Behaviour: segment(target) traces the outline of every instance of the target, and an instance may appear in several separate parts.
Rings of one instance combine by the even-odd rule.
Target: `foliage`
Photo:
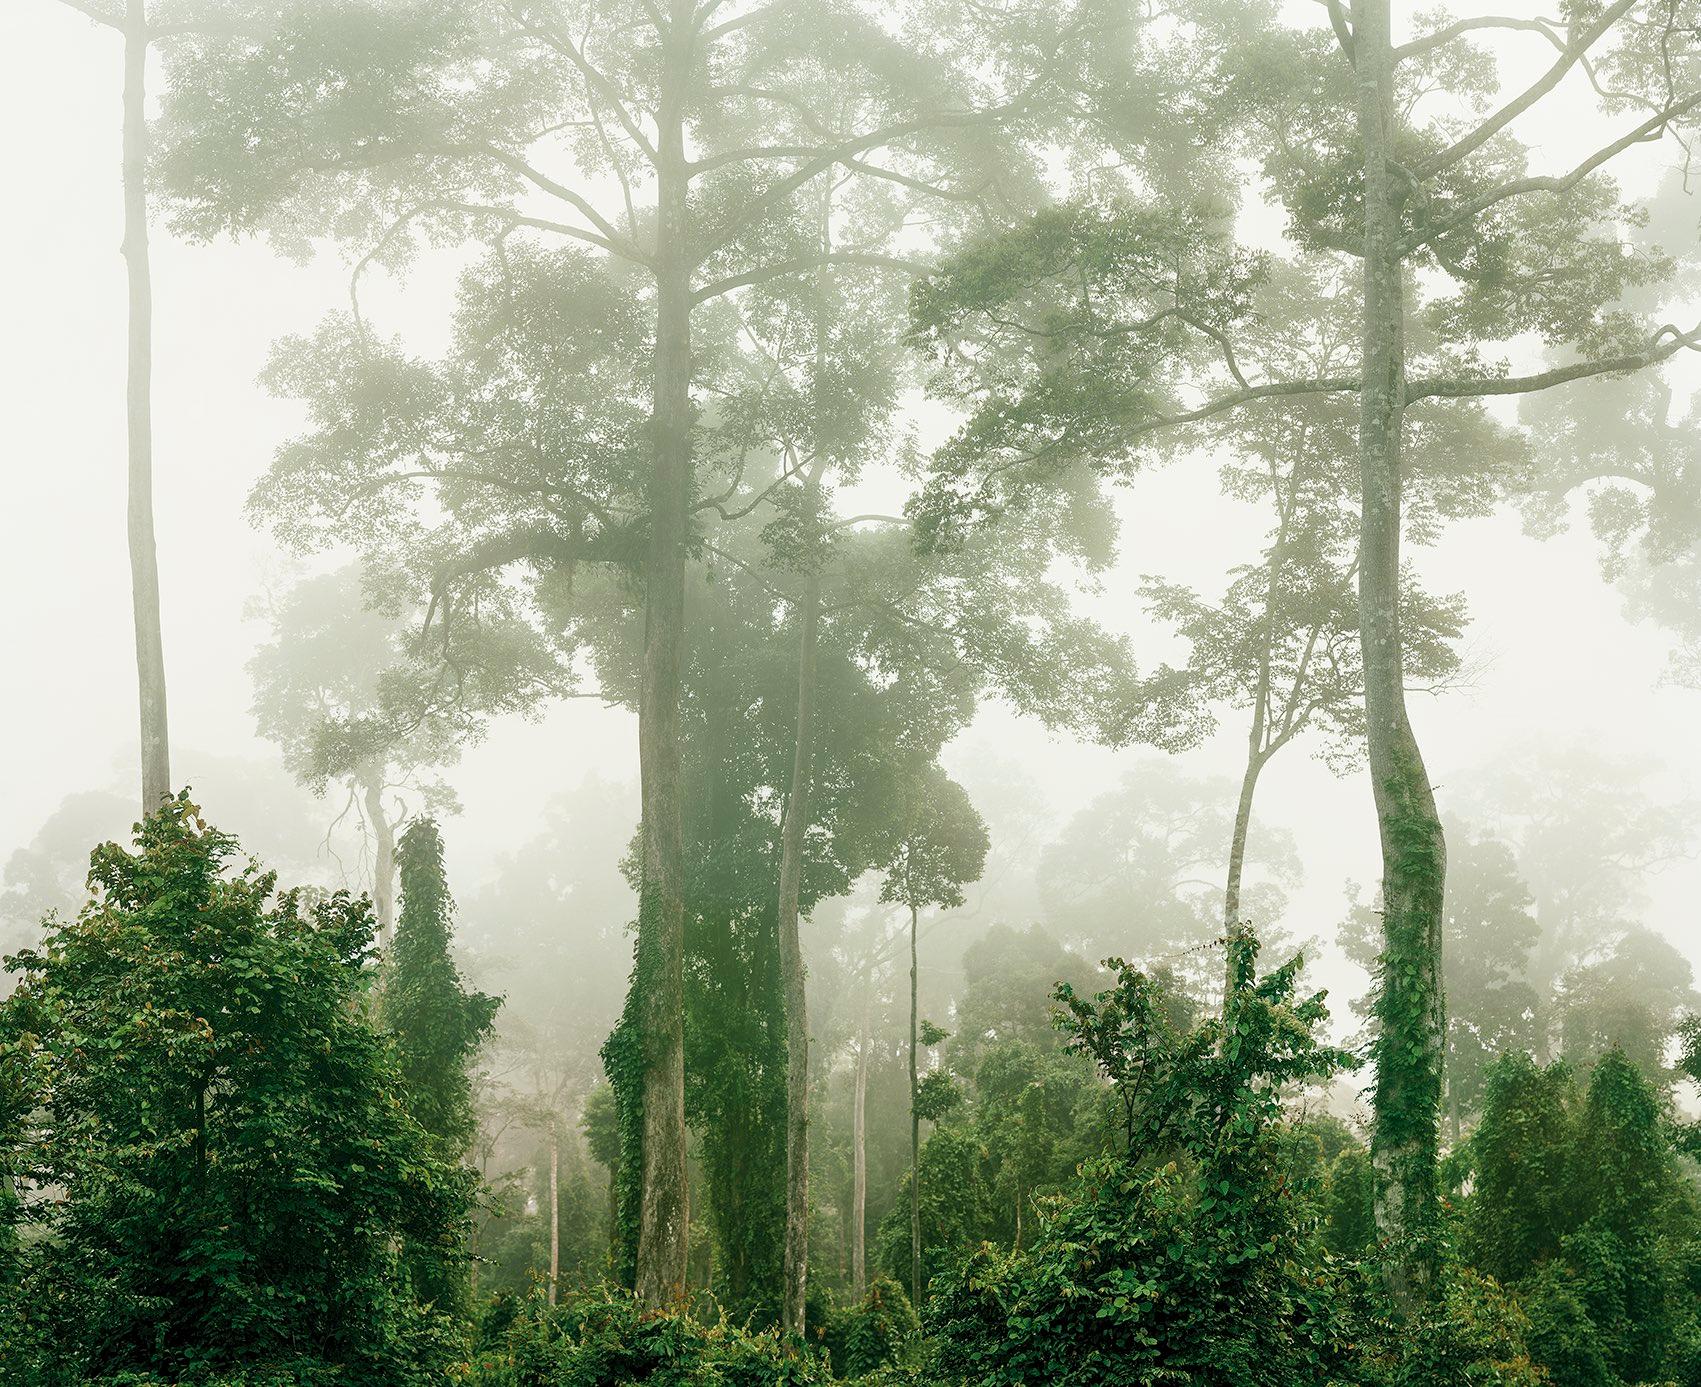
[[[433,819],[417,819],[404,832],[397,851],[403,902],[379,1000],[379,1018],[390,1034],[408,1111],[433,1140],[439,1161],[460,1173],[471,1199],[477,1177],[464,1166],[477,1125],[470,1068],[497,1016],[501,1000],[465,989],[452,954],[452,901],[447,890],[441,836]],[[409,1245],[408,1268],[423,1296],[453,1304],[463,1288],[467,1261],[464,1228],[444,1228],[426,1245]]]
[[[842,1364],[835,1364],[844,1376],[860,1377],[897,1362],[920,1335],[920,1320],[900,1282],[890,1277],[879,1277],[872,1281],[863,1300],[844,1313],[838,1331],[842,1346]]]
[[[987,1182],[986,1153],[973,1129],[954,1121],[934,1130],[920,1148],[919,1171],[923,1290],[952,1267],[981,1238],[991,1222],[993,1192]],[[906,1169],[898,1182],[896,1201],[880,1224],[871,1249],[871,1262],[892,1279],[907,1283],[911,1272],[910,1172]]]
[[[395,939],[389,953],[380,1009],[381,1018],[393,1035],[398,1063],[407,1087],[409,1109],[421,1126],[444,1144],[445,1153],[458,1158],[465,1153],[476,1125],[468,1066],[495,1022],[501,999],[466,990],[453,956],[452,902],[447,889],[441,836],[433,819],[416,819],[402,835],[397,849],[403,900]]]
[[[1698,1326],[1693,1299],[1693,1247],[1701,1226],[1701,1209],[1679,1176],[1660,1093],[1622,1052],[1610,1051],[1593,1067],[1586,1093],[1580,1090],[1573,1070],[1561,1063],[1538,1069],[1525,1055],[1508,1055],[1492,1067],[1482,1120],[1471,1141],[1477,1176],[1464,1216],[1465,1247],[1474,1262],[1523,1294],[1532,1320],[1531,1351],[1562,1382],[1636,1382],[1681,1376]]]
[[[254,604],[254,611],[268,619],[272,639],[260,645],[247,667],[255,689],[253,711],[260,734],[278,745],[288,769],[303,783],[321,794],[330,780],[346,781],[357,790],[403,788],[415,792],[423,806],[441,811],[456,807],[452,790],[428,773],[459,758],[458,723],[441,709],[421,707],[419,668],[410,666],[411,617],[373,608],[357,565],[306,579],[278,598]]]
[[[1443,1383],[1469,1387],[1539,1387],[1550,1380],[1545,1370],[1531,1355],[1532,1326],[1517,1299],[1491,1279],[1469,1269],[1448,1268],[1444,1273],[1438,1296],[1412,1322],[1401,1325],[1383,1318],[1367,1338],[1356,1379],[1361,1387],[1426,1387]]]
[[[106,843],[91,856],[91,899],[74,920],[50,922],[42,947],[12,960],[23,980],[0,1011],[0,1059],[33,1108],[6,1161],[24,1179],[25,1217],[40,1228],[23,1261],[20,1337],[4,1351],[26,1382],[69,1385],[123,1372],[189,1377],[230,1373],[310,1380],[342,1373],[376,1385],[427,1383],[455,1350],[453,1329],[437,1311],[413,1303],[395,1253],[403,1240],[432,1246],[468,1217],[468,1186],[406,1109],[401,1076],[385,1039],[365,1018],[372,924],[364,901],[274,893],[275,878],[252,863],[237,868],[237,843],[207,825],[185,793],[137,826],[134,851]]]
[[[986,1246],[951,1274],[929,1309],[929,1327],[939,1336],[942,1374],[975,1384],[1094,1383],[1176,1380],[1216,1383],[1325,1383],[1337,1375],[1348,1349],[1347,1302],[1321,1238],[1315,1191],[1292,1186],[1277,1157],[1283,1085],[1328,1077],[1347,1059],[1314,1036],[1325,1015],[1321,997],[1295,998],[1297,960],[1255,981],[1256,942],[1234,940],[1236,983],[1225,1015],[1188,1030],[1167,1018],[1154,980],[1116,961],[1117,987],[1088,1002],[1059,987],[1067,1013],[1059,1022],[1123,1094],[1128,1150],[1089,1164],[1076,1188],[1041,1204],[1040,1227],[1026,1250],[1003,1254]]]
[[[519,1309],[499,1343],[477,1353],[464,1380],[471,1387],[618,1387],[639,1382],[659,1387],[807,1387],[830,1381],[826,1364],[773,1330],[749,1332],[724,1319],[706,1325],[680,1312],[644,1313],[630,1295],[602,1288],[571,1297],[552,1310],[536,1296]]]

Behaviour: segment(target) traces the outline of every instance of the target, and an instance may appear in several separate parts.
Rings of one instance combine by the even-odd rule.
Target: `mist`
[[[1427,11],[1387,1],[1106,5],[499,3],[20,0],[0,13],[8,158],[5,564],[0,953],[0,1355],[25,1383],[722,1381],[1097,1382],[1457,1382],[1476,1360],[1461,1323],[1492,1320],[1496,1382],[1687,1382],[1699,1329],[1682,1260],[1701,1233],[1701,993],[1701,661],[1694,482],[1701,213],[1689,160],[1701,98],[1701,8],[1656,3]],[[338,1113],[373,1142],[368,1186],[329,1139],[286,1171],[266,1153]],[[228,1055],[293,1055],[295,1017],[347,1061],[333,1082],[293,1059],[261,1077]],[[1618,1141],[1642,1182],[1635,1211],[1575,1191]],[[1295,1323],[1299,1282],[1331,1288],[1308,1338],[1253,1351],[1260,1324]],[[314,1291],[297,1277],[333,1226],[362,1248]],[[184,1018],[204,1056],[122,1027],[154,1013]],[[642,1355],[655,1315],[682,1336],[677,1380]],[[1147,1290],[1133,1302],[1068,1262],[1073,1246]],[[1663,1306],[1605,1306],[1606,1261]],[[233,1273],[195,1269],[196,1230],[218,1226]],[[240,956],[267,982],[242,1013],[227,969]],[[362,1307],[371,1333],[313,1310],[321,1293]],[[1556,1186],[1520,1166],[1539,1126]],[[70,1312],[114,1276],[124,1304]],[[1239,1237],[1290,1271],[1223,1257]],[[252,1185],[222,1192],[212,1151]]]

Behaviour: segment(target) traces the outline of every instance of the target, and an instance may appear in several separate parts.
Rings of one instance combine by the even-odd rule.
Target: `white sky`
[[[0,339],[6,499],[0,510],[0,725],[13,730],[0,744],[0,865],[72,790],[130,784],[136,714],[124,526],[123,370],[124,284],[119,248],[119,48],[116,38],[50,0],[7,0],[0,8],[0,51],[12,56],[0,95],[10,205],[0,223],[0,265],[9,266]],[[271,399],[255,383],[271,342],[344,303],[345,271],[335,260],[297,268],[259,244],[187,247],[155,229],[156,502],[176,779],[194,781],[198,753],[273,755],[252,733],[245,662],[259,630],[242,622],[243,604],[280,562],[268,536],[250,528],[241,510],[248,490],[297,421],[294,406]],[[1524,538],[1513,515],[1458,526],[1419,562],[1431,587],[1470,593],[1472,653],[1487,665],[1476,688],[1415,704],[1415,719],[1445,802],[1474,765],[1521,741],[1576,740],[1661,761],[1672,795],[1701,792],[1700,694],[1656,686],[1668,646],[1661,631],[1624,623],[1617,595],[1600,580],[1586,532],[1543,544]],[[636,773],[636,736],[631,716],[582,702],[560,708],[535,725],[503,725],[453,773],[467,810],[451,829],[465,892],[556,791],[592,771],[627,779]],[[1124,497],[1123,565],[1109,579],[1100,615],[1138,631],[1128,598],[1140,573],[1155,572],[1217,590],[1225,566],[1245,559],[1259,529],[1218,494],[1213,467],[1205,464],[1154,475]],[[1340,917],[1343,879],[1375,880],[1377,852],[1365,780],[1339,781],[1299,751],[1278,758],[1261,789],[1262,816],[1294,833],[1308,872],[1288,918],[1300,930],[1329,930]],[[1064,818],[1140,757],[1055,740],[994,710],[971,733],[1024,762]],[[1653,881],[1656,925],[1701,965],[1695,907],[1701,868],[1685,863]],[[1202,771],[1238,776],[1244,735],[1233,724],[1187,761]],[[1546,122],[1544,151],[1563,161],[1579,134]],[[390,293],[385,310],[396,324],[413,302]]]

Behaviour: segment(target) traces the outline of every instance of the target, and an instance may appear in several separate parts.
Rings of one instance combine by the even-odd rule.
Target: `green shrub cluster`
[[[827,1362],[774,1330],[746,1330],[724,1319],[708,1324],[686,1313],[644,1313],[629,1292],[606,1288],[574,1296],[551,1309],[538,1298],[527,1302],[512,1316],[497,1341],[478,1350],[464,1376],[468,1387],[620,1387],[641,1383],[649,1387],[812,1387],[832,1381]]]

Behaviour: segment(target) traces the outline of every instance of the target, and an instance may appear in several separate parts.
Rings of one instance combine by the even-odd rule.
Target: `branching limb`
[[[1452,211],[1443,222],[1405,243],[1401,250],[1408,252],[1442,237],[1465,225],[1489,208],[1511,198],[1537,192],[1563,193],[1634,145],[1659,139],[1672,121],[1701,105],[1701,93],[1696,93],[1661,110],[1611,143],[1600,148],[1563,175],[1527,177],[1506,182],[1484,191]]]
[[[490,143],[475,147],[478,151],[516,173],[534,186],[564,202],[579,212],[594,226],[603,239],[602,243],[613,253],[640,265],[649,266],[652,262],[589,202],[585,197],[539,171],[523,158]]]
[[[1665,360],[1684,349],[1701,349],[1701,324],[1685,333],[1668,323],[1659,330],[1644,350],[1615,357],[1574,363],[1525,376],[1422,380],[1411,382],[1406,390],[1406,402],[1411,403],[1428,398],[1468,398],[1538,392],[1577,380],[1638,370]]]
[[[834,251],[827,253],[778,262],[710,283],[695,290],[692,296],[693,304],[699,304],[741,288],[831,265],[853,265],[894,270],[921,277],[931,273],[932,267],[922,262],[874,252],[856,251]]]
[[[1392,58],[1397,62],[1423,55],[1444,46],[1467,33],[1488,30],[1534,32],[1564,49],[1563,41],[1558,41],[1558,31],[1562,26],[1560,21],[1541,18],[1521,18],[1502,16],[1480,16],[1454,22],[1435,32],[1393,49]]]
[[[1585,61],[1589,50],[1614,24],[1634,7],[1638,0],[1615,0],[1593,22],[1572,38],[1560,55],[1542,76],[1462,138],[1423,164],[1417,171],[1421,177],[1428,178],[1462,161],[1544,98],[1580,63]]]

